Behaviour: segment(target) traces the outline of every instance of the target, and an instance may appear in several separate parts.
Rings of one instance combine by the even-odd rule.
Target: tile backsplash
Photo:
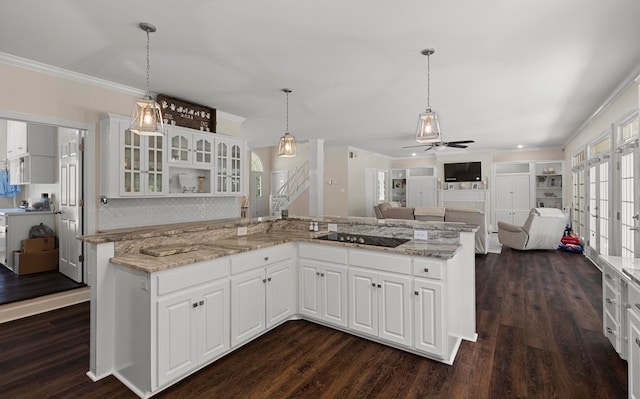
[[[98,230],[102,231],[123,228],[208,220],[226,219],[240,217],[240,197],[173,197],[169,198],[109,198],[108,203],[99,205],[98,214]]]

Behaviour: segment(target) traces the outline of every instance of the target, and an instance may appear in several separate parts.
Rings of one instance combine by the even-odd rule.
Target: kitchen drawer
[[[212,281],[221,278],[229,276],[229,258],[222,258],[220,259],[206,261],[157,273],[157,284],[158,288],[157,295],[159,296]]]
[[[615,321],[608,313],[605,313],[604,328],[604,333],[614,347],[616,352],[620,352],[620,346],[619,339],[620,333],[619,328],[620,330],[620,324]]]
[[[434,279],[442,279],[443,270],[443,266],[442,262],[438,262],[429,260],[418,259],[414,259],[413,270],[413,274],[416,276],[429,278]]]
[[[614,289],[611,284],[605,282],[605,295],[604,302],[606,311],[617,321],[619,321],[620,317],[619,313],[621,296],[618,290]]]
[[[605,265],[603,269],[603,281],[608,283],[612,285],[615,290],[620,291],[620,277],[616,270],[612,267],[608,265]]]
[[[300,258],[304,258],[342,264],[347,264],[347,248],[340,248],[327,245],[316,244],[300,243],[299,245],[298,254]]]
[[[359,266],[382,271],[406,274],[411,274],[411,257],[400,255],[391,255],[385,254],[379,251],[369,251],[349,249],[349,266]]]
[[[640,287],[634,282],[630,282],[628,285],[628,297],[629,301],[628,302],[635,313],[640,317]]]
[[[276,263],[293,257],[294,249],[293,244],[285,244],[262,249],[249,251],[244,253],[231,256],[231,274],[235,274]]]

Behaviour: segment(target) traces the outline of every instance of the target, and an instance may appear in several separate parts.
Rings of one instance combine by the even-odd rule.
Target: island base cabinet
[[[157,303],[158,315],[158,369],[157,382],[159,387],[186,374],[195,368],[212,360],[229,349],[229,288],[228,279],[210,283],[197,290],[160,299]]]
[[[308,317],[342,327],[347,327],[348,322],[347,317],[347,302],[346,298],[347,286],[347,268],[344,266],[323,264],[319,262],[302,259],[299,263],[299,267],[300,313]]]
[[[404,276],[373,272],[352,267],[349,271],[349,297],[350,301],[349,328],[354,331],[378,337],[387,341],[407,346],[411,346],[411,279]]]
[[[245,342],[258,335],[265,330],[286,319],[295,312],[294,291],[293,262],[290,258],[276,263],[268,267],[251,270],[232,277],[231,284],[232,297],[231,306],[231,345],[235,346]]]
[[[441,282],[416,279],[414,281],[414,295],[415,299],[414,310],[414,348],[420,351],[441,357],[445,356],[445,352],[447,349],[447,330],[444,321],[443,285]]]

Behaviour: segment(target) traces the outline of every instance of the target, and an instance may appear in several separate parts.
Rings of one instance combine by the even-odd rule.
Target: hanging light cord
[[[288,124],[289,110],[288,112],[289,105],[288,101],[289,91],[285,91],[286,95],[286,129],[285,133],[289,133]]]
[[[146,96],[151,99],[150,88],[150,50],[149,52],[150,47],[150,43],[149,30],[146,30],[147,39],[146,48],[146,77],[147,91]]]
[[[427,60],[428,65],[427,82],[427,109],[430,110],[430,55],[427,55],[428,62]]]

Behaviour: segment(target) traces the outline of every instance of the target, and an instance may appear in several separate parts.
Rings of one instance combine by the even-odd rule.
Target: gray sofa
[[[481,210],[470,208],[417,207],[416,208],[406,207],[402,207],[395,203],[382,203],[373,207],[377,218],[382,219],[405,219],[423,221],[444,222],[465,223],[479,226],[475,236],[475,252],[481,254],[487,254],[489,247],[489,239],[488,224],[485,213]]]

